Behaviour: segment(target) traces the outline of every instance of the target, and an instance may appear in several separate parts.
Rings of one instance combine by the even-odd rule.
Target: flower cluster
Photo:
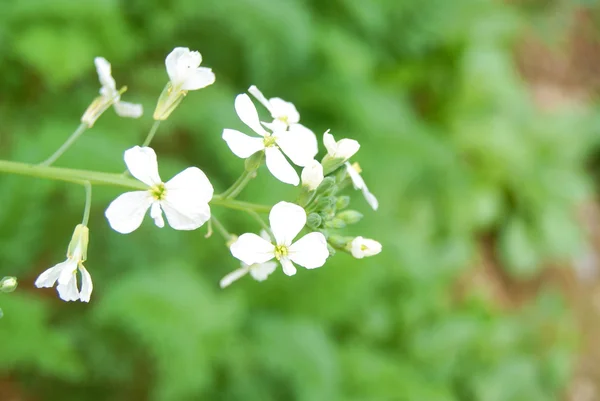
[[[364,216],[357,211],[348,209],[351,197],[342,193],[348,187],[360,190],[371,207],[377,211],[378,202],[363,180],[358,164],[349,162],[361,147],[355,139],[342,139],[337,142],[327,130],[323,135],[324,156],[318,161],[319,142],[314,132],[300,123],[300,115],[295,105],[278,97],[268,98],[254,85],[247,92],[267,110],[269,117],[262,119],[251,97],[244,92],[235,98],[234,109],[240,120],[252,131],[253,136],[234,129],[223,129],[222,138],[235,156],[246,160],[243,175],[226,191],[217,195],[205,173],[197,167],[189,167],[165,182],[160,177],[156,153],[149,145],[161,121],[169,117],[189,91],[205,88],[215,82],[215,76],[210,68],[200,67],[202,58],[199,52],[178,46],[166,57],[165,64],[169,79],[158,99],[153,116],[155,122],[142,146],[134,146],[124,152],[124,161],[128,171],[122,175],[74,170],[74,181],[83,183],[86,189],[86,206],[82,224],[77,225],[68,248],[66,260],[43,272],[34,283],[38,287],[56,287],[62,300],[89,302],[93,287],[91,277],[83,264],[86,260],[89,237],[88,221],[91,198],[91,186],[97,180],[103,183],[115,183],[135,190],[122,194],[110,203],[105,212],[109,226],[120,234],[129,234],[139,228],[148,212],[156,226],[165,227],[165,218],[170,227],[177,230],[194,230],[208,223],[208,238],[214,226],[224,237],[232,256],[240,261],[241,267],[226,275],[220,282],[222,289],[247,274],[259,281],[264,281],[280,266],[286,276],[296,275],[298,265],[308,269],[320,268],[337,252],[345,252],[358,259],[378,254],[382,248],[379,242],[366,238],[342,235],[341,231],[360,220]],[[142,106],[120,101],[124,89],[118,90],[111,74],[111,65],[103,58],[97,57],[95,61],[102,88],[82,117],[82,125],[43,166],[50,166],[84,130],[91,127],[106,109],[112,105],[120,116],[138,118],[142,113]],[[280,201],[271,207],[236,201],[235,198],[263,166],[280,182],[300,187],[294,202]],[[263,228],[259,235],[250,232],[232,236],[211,212],[211,205],[234,208],[251,214]],[[3,285],[7,288],[17,285],[8,279]],[[268,212],[268,224],[258,214]],[[47,167],[46,176],[52,176],[53,167]]]

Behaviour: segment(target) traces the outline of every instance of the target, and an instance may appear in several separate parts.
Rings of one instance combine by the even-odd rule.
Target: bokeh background
[[[214,85],[189,95],[160,129],[154,142],[164,179],[192,164],[204,169],[219,193],[235,180],[244,167],[221,140],[222,128],[243,128],[233,110],[233,97],[255,83],[268,97],[279,96],[296,104],[306,125],[319,135],[329,127],[335,136],[355,138],[363,145],[356,158],[371,189],[380,199],[380,211],[372,212],[357,192],[351,206],[365,213],[365,219],[348,233],[378,239],[385,246],[382,255],[360,261],[339,253],[322,268],[287,278],[279,270],[262,284],[246,278],[221,291],[218,279],[238,266],[217,235],[205,240],[205,228],[190,233],[156,228],[148,218],[137,232],[124,236],[109,229],[102,212],[120,189],[95,187],[87,267],[96,285],[90,304],[62,303],[53,290],[36,290],[32,284],[39,273],[63,259],[74,226],[81,220],[84,192],[77,186],[16,176],[0,175],[0,273],[20,278],[18,291],[0,296],[0,401],[184,401],[189,400],[240,401],[493,401],[600,400],[600,293],[597,278],[600,244],[600,209],[597,201],[600,172],[600,7],[597,1],[489,0],[100,0],[4,0],[0,2],[0,154],[1,158],[36,163],[48,157],[70,134],[99,87],[92,58],[103,55],[112,63],[116,84],[129,86],[124,100],[143,103],[146,113],[140,120],[121,119],[110,109],[56,165],[112,172],[123,172],[122,151],[140,142],[152,124],[153,105],[167,80],[163,58],[177,45],[199,50],[218,78]],[[278,182],[263,170],[239,198],[267,204],[295,197],[295,189]],[[213,207],[214,213],[235,233],[259,229],[244,214]]]

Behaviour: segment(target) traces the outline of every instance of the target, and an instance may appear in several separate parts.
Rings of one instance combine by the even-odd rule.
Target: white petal
[[[234,257],[249,265],[266,262],[274,258],[274,254],[275,246],[254,233],[244,233],[231,245],[230,250]]]
[[[210,68],[200,67],[194,71],[189,74],[186,79],[183,83],[181,89],[184,90],[195,90],[203,88],[212,84],[215,82],[215,75]]]
[[[348,159],[358,152],[360,145],[356,140],[350,139],[341,139],[337,144],[337,148],[335,153],[335,157],[346,159]]]
[[[313,269],[323,266],[329,255],[326,238],[321,232],[311,232],[300,239],[289,247],[289,258],[296,263],[308,269]]]
[[[166,194],[166,198],[161,203],[170,226],[175,229],[180,230],[193,230],[204,224],[210,217],[210,209],[207,203],[212,199],[214,190],[212,185],[202,170],[196,167],[190,167],[175,176],[165,184]]]
[[[156,154],[152,148],[136,146],[125,151],[124,155],[124,159],[128,169],[132,176],[149,186],[153,186],[162,182],[159,175]]]
[[[164,220],[162,215],[162,211],[160,203],[156,201],[154,201],[151,205],[150,211],[150,215],[154,222],[157,227],[162,228],[164,227]]]
[[[200,53],[196,51],[190,51],[189,48],[177,47],[167,56],[165,62],[168,75],[174,87],[181,89],[176,87],[183,85],[182,84],[186,81],[187,77],[193,73],[199,66],[202,60]]]
[[[311,191],[316,189],[321,183],[324,179],[323,168],[321,164],[316,160],[312,160],[302,171],[301,176],[302,185],[306,187]]]
[[[250,275],[257,281],[263,281],[267,279],[269,275],[273,273],[277,267],[277,263],[273,261],[268,261],[268,262],[257,264],[250,266]]]
[[[277,133],[277,143],[281,149],[291,160],[295,164],[299,166],[305,166],[313,160],[318,151],[318,143],[315,134],[307,128],[299,124],[290,125],[289,132]]]
[[[269,242],[271,242],[272,239],[270,235],[266,230],[262,229],[260,232],[260,237],[264,239]]]
[[[273,115],[273,111],[269,101],[256,86],[252,85],[247,91],[251,94]]]
[[[106,210],[105,215],[111,227],[116,231],[123,234],[127,234],[137,229],[141,224],[145,214],[153,201],[152,197],[148,191],[135,191],[122,194],[111,203]]]
[[[270,110],[273,118],[277,118],[286,119],[288,124],[290,125],[298,123],[300,119],[300,116],[294,104],[277,97],[269,99],[269,101],[272,110]]]
[[[260,122],[257,110],[249,96],[245,94],[241,94],[236,97],[235,102],[235,109],[241,121],[257,133],[262,136],[269,134],[262,126]]]
[[[76,262],[68,258],[67,260],[56,265],[52,267],[41,273],[34,283],[37,288],[48,288],[53,287],[60,275],[64,269],[72,269],[74,264],[76,267]]]
[[[101,57],[96,57],[94,60],[100,82],[102,87],[105,88],[105,92],[116,92],[116,84],[111,74],[111,66],[109,62],[105,58]]]
[[[245,265],[243,267],[235,270],[223,277],[220,282],[220,288],[224,288],[228,286],[235,281],[247,274],[249,270],[249,266]]]
[[[376,197],[370,192],[366,186],[365,186],[362,191],[365,198],[368,203],[372,208],[375,212],[378,208],[378,201]]]
[[[323,141],[325,148],[326,146],[327,151],[330,156],[333,156],[336,150],[337,146],[336,142],[332,134],[329,133],[329,129],[324,133],[323,137]]]
[[[239,131],[230,129],[224,129],[223,132],[222,137],[226,142],[233,153],[240,158],[246,158],[259,151],[265,148],[263,138],[251,137]]]
[[[278,148],[273,146],[265,148],[266,162],[267,167],[274,177],[281,181],[295,186],[299,184],[299,178],[297,173],[287,160],[285,158],[282,153]]]
[[[59,294],[59,297],[65,301],[75,301],[79,300],[80,296],[79,291],[77,285],[77,279],[76,270],[64,270],[58,280],[57,290]]]
[[[81,272],[82,280],[82,284],[80,294],[80,301],[85,302],[89,302],[93,288],[91,276],[81,263],[79,266],[79,271]]]
[[[361,189],[361,190],[366,187],[366,185],[362,177],[359,172],[355,170],[349,162],[345,162],[347,172],[350,177],[352,182],[355,189]]]
[[[305,210],[301,207],[292,203],[282,201],[273,206],[270,212],[269,217],[270,225],[277,244],[282,245],[290,246],[295,238],[305,225],[307,219]]]
[[[297,270],[296,268],[292,262],[289,258],[281,258],[280,261],[284,273],[288,276],[292,276],[296,274]]]
[[[119,101],[113,104],[113,105],[117,114],[122,117],[139,118],[143,113],[143,108],[141,104],[137,104]]]

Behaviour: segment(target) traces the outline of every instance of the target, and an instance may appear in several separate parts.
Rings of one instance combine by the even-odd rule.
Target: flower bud
[[[337,216],[336,217],[342,220],[347,224],[354,224],[358,222],[362,219],[363,215],[360,212],[352,210],[347,210],[337,214]]]
[[[321,194],[332,191],[330,190],[335,187],[335,178],[331,177],[325,177],[317,189],[317,194]]]
[[[13,292],[17,287],[18,283],[16,277],[10,276],[9,276],[2,278],[0,281],[0,291],[6,293]]]
[[[187,93],[187,90],[175,89],[170,81],[169,81],[163,90],[158,100],[156,108],[152,117],[156,120],[166,120],[183,99]]]
[[[346,245],[346,247],[351,253],[354,257],[360,259],[366,257],[375,255],[381,252],[383,246],[378,242],[372,239],[368,239],[358,236]]]
[[[344,196],[339,196],[336,203],[336,209],[338,210],[342,210],[344,209],[349,205],[350,201],[350,197],[346,195],[342,195]]]
[[[324,179],[323,168],[321,164],[317,160],[313,160],[308,164],[306,165],[302,171],[301,175],[302,185],[306,187],[311,191],[317,189]]]
[[[352,238],[350,237],[345,237],[337,234],[333,234],[328,237],[328,241],[333,247],[338,248],[344,248],[347,244],[348,242],[352,240]]]
[[[307,217],[307,224],[311,229],[315,229],[319,228],[322,222],[322,219],[320,215],[316,213],[310,213]]]
[[[332,196],[324,196],[318,200],[316,209],[319,211],[331,211],[334,207],[336,203],[336,197]]]
[[[339,229],[345,228],[346,226],[346,224],[344,220],[338,218],[334,218],[326,223],[326,226],[330,228]]]
[[[245,159],[245,170],[249,172],[255,171],[256,170],[261,166],[264,160],[264,151],[260,151],[255,153],[249,157]]]

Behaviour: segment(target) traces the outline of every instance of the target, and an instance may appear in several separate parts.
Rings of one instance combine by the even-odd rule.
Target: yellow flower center
[[[361,245],[360,246],[361,251],[365,251],[369,249],[368,248],[366,245],[363,244]]]
[[[277,260],[279,260],[283,257],[286,257],[288,254],[288,250],[287,246],[283,245],[279,245],[275,247],[275,256]]]
[[[275,146],[276,140],[275,136],[269,135],[265,135],[264,140],[264,146],[267,147]]]
[[[288,116],[280,116],[276,118],[280,121],[287,125],[289,125],[288,118]]]
[[[153,186],[149,189],[149,191],[151,195],[155,200],[160,201],[165,199],[166,195],[166,189],[164,183],[160,183]]]

